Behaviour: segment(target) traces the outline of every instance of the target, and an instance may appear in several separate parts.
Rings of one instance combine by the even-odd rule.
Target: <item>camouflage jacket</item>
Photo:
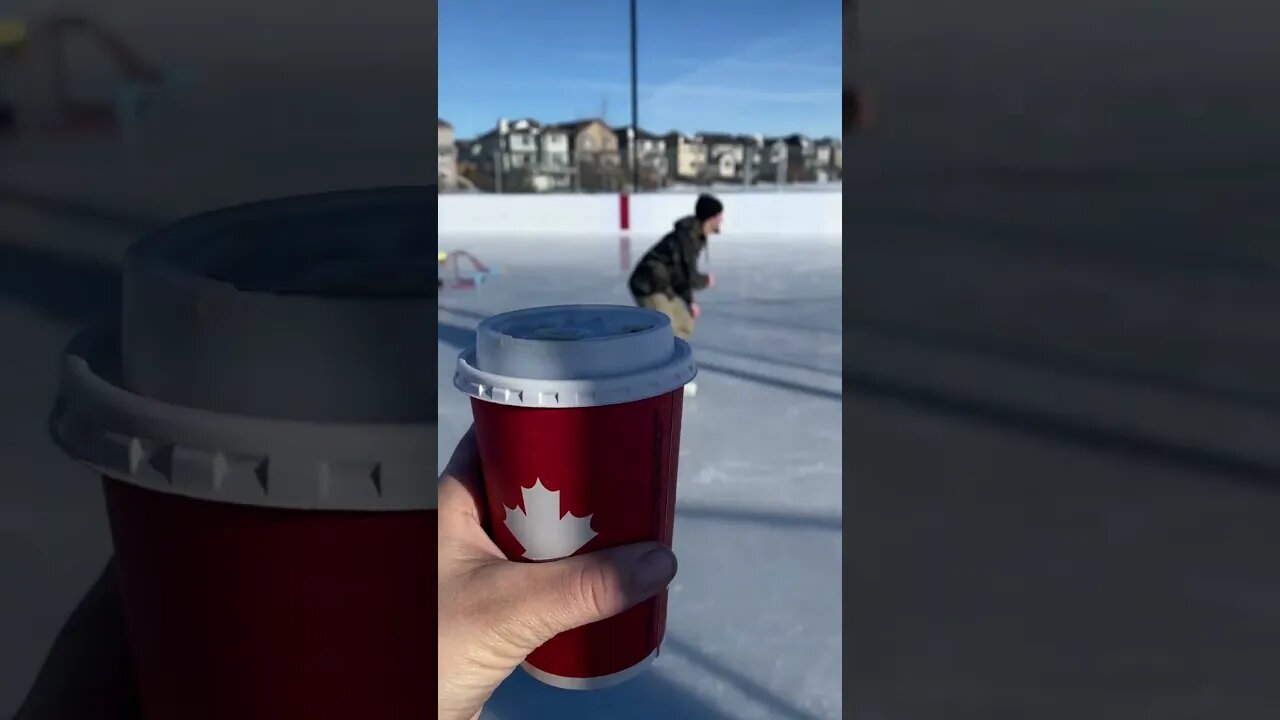
[[[672,230],[644,255],[630,277],[629,287],[634,296],[639,298],[661,293],[671,297],[680,297],[686,304],[693,305],[693,291],[705,289],[708,284],[708,277],[697,270],[697,258],[707,245],[707,240],[702,231],[701,224],[695,216],[688,216],[677,221]]]

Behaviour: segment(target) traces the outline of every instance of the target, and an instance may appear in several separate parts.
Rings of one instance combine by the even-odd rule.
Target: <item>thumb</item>
[[[518,602],[517,625],[528,629],[516,640],[527,647],[518,648],[529,653],[557,634],[616,615],[660,593],[676,575],[677,561],[671,550],[659,543],[642,543],[612,548],[597,552],[546,563],[516,565],[512,568],[527,576],[521,585],[529,590]]]

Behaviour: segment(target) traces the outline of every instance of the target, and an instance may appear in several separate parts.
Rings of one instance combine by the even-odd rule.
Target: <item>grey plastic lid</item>
[[[438,363],[438,345],[432,329],[436,322],[436,197],[425,188],[394,188],[320,194],[260,202],[193,216],[149,235],[129,248],[123,265],[122,379],[126,388],[145,396],[177,404],[230,413],[321,422],[424,422],[435,418],[439,379],[429,369]]]
[[[608,305],[569,305],[525,309],[493,316],[481,322],[476,331],[476,344],[459,355],[454,386],[475,398],[507,405],[554,408],[584,407],[632,402],[660,395],[682,387],[694,378],[697,369],[688,343],[673,336],[669,318],[661,313],[637,307]]]
[[[235,415],[176,405],[138,395],[122,387],[118,373],[117,336],[111,330],[88,330],[73,340],[64,359],[58,398],[49,424],[54,441],[69,455],[109,477],[157,491],[220,502],[278,508],[379,511],[435,509],[437,496],[433,473],[436,460],[436,427],[432,424],[319,423]]]
[[[426,188],[395,188],[308,196],[256,203],[193,217],[163,229],[135,244],[125,258],[123,311],[119,324],[85,332],[68,347],[50,430],[65,452],[108,476],[151,489],[205,500],[270,507],[343,510],[422,510],[436,507],[436,464],[437,342],[432,332],[436,293],[425,262],[434,248],[435,196]]]

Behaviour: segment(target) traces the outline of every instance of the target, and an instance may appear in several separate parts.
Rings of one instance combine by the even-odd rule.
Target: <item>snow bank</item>
[[[440,194],[438,230],[441,235],[476,234],[505,235],[526,235],[612,234],[621,231],[621,201],[618,195],[528,195]],[[736,236],[749,235],[775,236],[783,234],[840,239],[842,231],[842,197],[840,193],[808,191],[796,192],[761,191],[726,193],[718,196],[725,205],[725,232]],[[630,230],[637,235],[647,236],[666,231],[676,219],[693,211],[696,192],[643,194],[630,198]]]

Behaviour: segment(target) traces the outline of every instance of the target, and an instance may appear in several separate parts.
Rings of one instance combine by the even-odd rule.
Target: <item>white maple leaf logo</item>
[[[524,509],[504,507],[505,513],[504,523],[525,551],[523,557],[532,560],[549,560],[567,557],[583,547],[598,534],[590,527],[593,514],[580,518],[570,513],[562,513],[560,506],[560,493],[546,488],[538,478],[532,488],[521,488]]]

